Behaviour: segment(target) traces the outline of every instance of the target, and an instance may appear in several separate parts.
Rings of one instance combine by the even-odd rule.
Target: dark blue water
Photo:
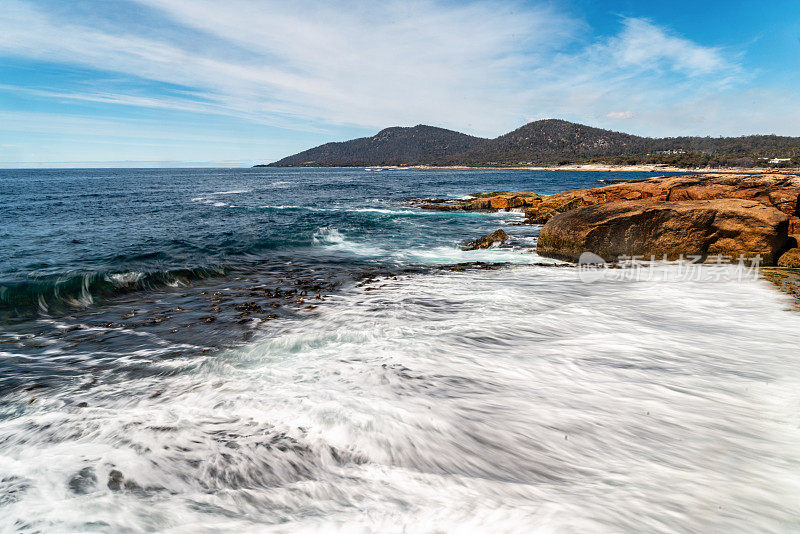
[[[409,197],[452,197],[485,190],[533,190],[546,195],[570,188],[598,185],[598,173],[460,170],[418,170],[371,172],[363,170],[171,169],[88,169],[84,170],[0,170],[0,248],[0,306],[23,313],[32,307],[41,311],[92,303],[96,297],[107,297],[122,289],[139,289],[222,274],[231,269],[260,269],[266,264],[370,263],[382,266],[437,261],[424,255],[434,247],[457,248],[458,244],[497,226],[492,215],[421,213],[403,203]],[[344,239],[356,248],[323,246]]]
[[[545,194],[639,174],[464,170],[385,171],[289,169],[93,170],[0,171],[0,532],[37,532],[792,532],[800,530],[800,433],[798,429],[800,316],[788,310],[787,298],[762,281],[712,276],[679,280],[666,272],[638,282],[602,277],[587,283],[572,267],[557,266],[533,253],[539,227],[523,224],[520,213],[456,213],[418,210],[407,198],[461,196],[480,191],[523,190]],[[502,227],[512,238],[500,248],[462,251],[461,243]]]
[[[85,169],[77,170],[0,170],[0,325],[0,342],[11,355],[0,362],[0,391],[48,387],[90,373],[132,374],[158,372],[138,360],[153,358],[153,344],[172,347],[158,358],[194,351],[199,353],[246,341],[268,321],[294,317],[298,309],[318,304],[337,288],[375,276],[463,263],[531,263],[536,256],[523,253],[533,248],[538,227],[519,225],[521,214],[451,213],[419,210],[407,201],[413,197],[458,197],[486,190],[525,190],[548,194],[571,188],[598,185],[598,178],[641,176],[628,173],[535,172],[512,170],[437,170],[371,171],[360,169]],[[506,228],[513,239],[505,248],[464,253],[459,245],[500,227]]]

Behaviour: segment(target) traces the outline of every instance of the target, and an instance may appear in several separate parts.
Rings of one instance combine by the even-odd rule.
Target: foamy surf
[[[562,262],[539,256],[533,252],[536,242],[534,237],[520,237],[515,239],[516,246],[499,247],[493,246],[487,249],[475,250],[463,250],[459,246],[447,245],[432,246],[428,243],[422,243],[401,248],[396,248],[379,245],[380,241],[361,238],[351,238],[342,233],[339,229],[331,227],[322,227],[313,236],[314,243],[329,252],[337,252],[354,259],[365,260],[379,260],[383,262],[391,262],[397,265],[442,265],[473,262],[527,264],[537,264],[542,263],[557,264]]]
[[[800,316],[787,310],[789,300],[763,282],[733,277],[665,278],[625,281],[609,273],[585,284],[574,268],[520,266],[506,269],[400,277],[345,291],[301,320],[285,322],[250,345],[220,355],[171,361],[180,372],[82,388],[80,383],[44,394],[35,403],[14,405],[0,422],[1,523],[7,530],[212,532],[386,531],[609,532],[787,532],[800,527],[800,433],[798,429]]]

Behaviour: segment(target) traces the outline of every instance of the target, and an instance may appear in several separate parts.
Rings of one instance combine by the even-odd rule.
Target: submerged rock
[[[124,478],[123,474],[118,470],[111,470],[109,473],[109,479],[108,477],[107,487],[113,491],[118,491],[123,488]]]
[[[68,482],[68,487],[73,493],[80,494],[86,494],[95,490],[97,485],[97,477],[94,471],[91,467],[85,467],[79,471],[79,472],[72,476]]]
[[[666,257],[673,259],[681,255],[715,256],[748,257],[760,255],[764,264],[773,264],[787,240],[788,216],[775,208],[756,201],[735,199],[670,202],[643,200],[612,202],[582,207],[554,215],[543,227],[538,238],[537,251],[540,255],[575,261],[587,250],[609,261],[617,260],[621,256]]]
[[[130,490],[140,490],[141,488],[136,482],[126,479],[121,471],[114,469],[109,472],[107,487],[113,491]]]
[[[476,240],[466,243],[462,248],[465,250],[473,250],[490,248],[496,243],[502,243],[509,239],[508,235],[503,229],[499,229],[492,233],[483,236]]]

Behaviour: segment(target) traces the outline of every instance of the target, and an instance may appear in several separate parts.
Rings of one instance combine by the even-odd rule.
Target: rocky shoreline
[[[474,194],[463,200],[422,199],[413,202],[421,208],[448,211],[519,211],[525,214],[524,224],[541,224],[536,251],[542,256],[577,262],[583,252],[591,252],[609,263],[632,257],[667,259],[690,258],[704,262],[747,260],[771,268],[767,279],[780,281],[785,290],[787,279],[799,280],[793,269],[800,269],[800,175],[772,173],[754,175],[710,173],[660,177],[617,182],[601,187],[571,190],[544,197],[533,192],[511,191]],[[788,270],[784,276],[775,275],[782,270]]]

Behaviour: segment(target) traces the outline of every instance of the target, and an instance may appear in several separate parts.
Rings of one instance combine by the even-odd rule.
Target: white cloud
[[[645,19],[622,19],[619,34],[586,43],[581,37],[589,32],[585,24],[550,7],[480,1],[466,4],[430,0],[332,3],[312,0],[299,2],[227,0],[223,8],[213,0],[134,0],[138,5],[171,31],[105,22],[100,8],[90,27],[70,18],[68,9],[50,13],[19,0],[4,0],[0,16],[0,54],[71,64],[184,87],[187,92],[162,95],[127,92],[110,86],[88,90],[24,88],[44,98],[65,99],[223,115],[292,129],[327,128],[346,124],[378,129],[389,125],[429,123],[487,136],[497,135],[520,125],[528,117],[560,117],[604,126],[623,119],[635,133],[738,133],[743,123],[756,131],[787,114],[773,105],[737,125],[722,113],[703,109],[700,103],[712,105],[722,97],[735,109],[747,97],[748,81],[734,54],[720,48],[703,46]]]
[[[631,66],[647,69],[668,68],[692,76],[713,73],[734,67],[723,56],[719,49],[699,45],[687,39],[676,36],[644,19],[627,18],[623,22],[624,28],[620,35],[610,40],[607,47],[609,53],[617,64],[622,67]]]
[[[633,112],[629,110],[624,111],[613,111],[606,114],[605,117],[612,119],[629,119],[634,116]]]
[[[730,121],[721,122],[707,113],[688,120],[679,110],[692,101],[711,101],[724,95],[731,102],[744,97],[748,79],[732,53],[726,55],[722,49],[705,47],[678,36],[645,20],[625,19],[618,35],[598,40],[573,54],[559,54],[547,65],[537,66],[533,74],[538,83],[528,91],[528,99],[539,107],[542,116],[554,116],[611,128],[617,120],[626,119],[626,131],[643,135],[665,135],[705,133],[723,135],[741,132],[740,128],[731,129]],[[756,125],[752,132],[759,132],[764,127]],[[678,116],[683,118],[683,124],[677,124]],[[659,121],[651,120],[657,113]]]
[[[281,118],[376,127],[397,123],[430,122],[493,131],[514,120],[521,103],[516,95],[525,83],[518,75],[536,57],[569,37],[577,24],[547,9],[500,8],[488,3],[438,5],[432,2],[353,2],[335,6],[322,2],[289,3],[230,0],[222,10],[218,2],[173,0],[154,2],[141,0],[187,28],[182,37],[161,41],[126,32],[124,28],[87,28],[54,18],[16,0],[10,0],[0,17],[0,27],[12,29],[0,34],[0,51],[10,54],[82,65],[195,88],[211,103],[265,122]],[[220,45],[210,47],[210,34]]]

